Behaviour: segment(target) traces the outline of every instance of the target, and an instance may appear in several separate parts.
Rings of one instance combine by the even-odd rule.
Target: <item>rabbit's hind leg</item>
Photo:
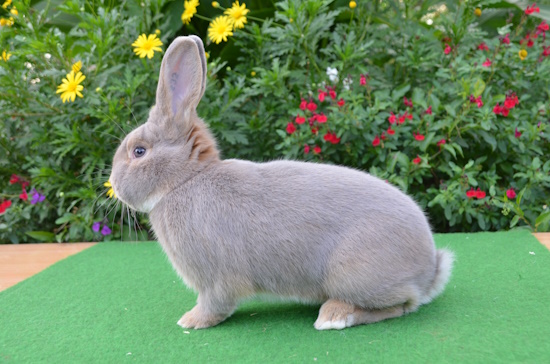
[[[318,318],[314,324],[314,326],[317,330],[340,329],[356,325],[372,323],[401,316],[407,311],[404,305],[400,305],[382,309],[368,310],[342,301],[330,299],[321,306]]]

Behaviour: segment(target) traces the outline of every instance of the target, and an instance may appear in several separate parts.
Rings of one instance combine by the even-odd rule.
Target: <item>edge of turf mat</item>
[[[102,243],[64,260],[33,277],[0,293],[0,363],[120,362],[124,360],[161,363],[204,362],[352,362],[365,361],[381,363],[406,362],[450,363],[495,362],[547,363],[550,358],[550,316],[548,312],[550,272],[550,252],[525,230],[514,232],[436,235],[436,245],[454,250],[457,258],[451,280],[444,293],[433,302],[404,317],[338,331],[318,331],[313,328],[319,306],[259,301],[245,302],[232,317],[219,326],[204,330],[185,330],[176,325],[177,320],[195,304],[196,295],[185,288],[157,243]]]

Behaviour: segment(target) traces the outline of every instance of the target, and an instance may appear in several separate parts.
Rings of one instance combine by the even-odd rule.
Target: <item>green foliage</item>
[[[210,56],[207,90],[198,111],[217,136],[223,156],[263,161],[282,157],[351,166],[375,174],[411,194],[426,210],[435,231],[497,230],[526,226],[538,231],[550,231],[550,161],[549,88],[550,58],[543,53],[550,44],[541,33],[529,47],[525,35],[533,34],[550,8],[540,5],[541,12],[525,16],[525,5],[495,1],[474,2],[400,1],[360,2],[351,10],[347,1],[286,0],[275,3],[245,2],[251,10],[245,29],[235,30],[228,43],[212,44],[207,39],[208,20],[224,12],[203,2],[189,25],[181,27],[182,1],[65,1],[32,3],[28,1],[16,2],[18,12],[13,25],[0,28],[0,49],[12,54],[8,61],[0,60],[0,201],[13,201],[0,218],[0,242],[69,241],[148,238],[145,215],[134,220],[105,194],[112,155],[123,135],[145,120],[153,102],[162,53],[140,60],[130,47],[140,34],[154,34],[157,28],[165,48],[176,35],[196,33],[203,38]],[[55,91],[76,61],[82,61],[83,97],[63,104]],[[29,200],[32,187],[47,197],[36,205],[20,200],[21,181],[29,182]],[[493,108],[515,94],[519,101],[506,116],[494,114]],[[316,114],[326,115],[327,122],[309,121],[315,113],[300,108],[302,100],[317,104]],[[109,226],[113,233],[104,237],[92,229],[94,222]],[[508,199],[506,192],[513,188],[518,198]],[[9,184],[13,173],[21,178],[19,183]],[[523,61],[518,54],[522,48],[529,53]],[[337,71],[337,78],[326,73],[329,68]],[[327,93],[323,102],[318,99],[320,90]],[[305,117],[305,123],[296,124],[296,116]],[[478,18],[473,10],[478,6],[483,13]],[[220,1],[222,7],[231,7],[230,1]],[[411,100],[413,107],[404,105],[404,98]],[[501,41],[509,33],[510,45]],[[483,41],[489,50],[477,49]],[[473,188],[478,197],[467,197]],[[397,122],[388,122],[393,112]],[[0,16],[6,18],[9,7]]]

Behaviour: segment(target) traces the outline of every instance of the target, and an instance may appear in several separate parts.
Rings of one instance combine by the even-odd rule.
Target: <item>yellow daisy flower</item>
[[[232,31],[233,29],[233,24],[228,16],[219,16],[211,22],[208,29],[208,35],[212,42],[219,44],[223,41],[227,41],[227,37],[233,35]]]
[[[110,189],[106,193],[109,198],[115,198],[116,200],[116,196],[114,192],[114,188],[113,190],[112,185],[110,182],[111,181],[108,181],[104,183],[105,188],[106,187]]]
[[[234,28],[238,28],[240,29],[244,28],[244,24],[247,23],[246,15],[250,10],[246,8],[245,4],[240,5],[238,0],[233,3],[231,8],[225,10],[224,14],[228,15],[230,19],[233,23]]]
[[[76,96],[83,97],[82,93],[83,87],[80,83],[82,83],[86,77],[80,72],[75,74],[72,70],[66,77],[66,78],[62,80],[62,84],[58,86],[56,93],[61,93],[60,96],[64,104],[68,100],[74,103]]]
[[[18,14],[18,12],[16,8],[14,6],[10,11],[11,14],[17,16]]]
[[[352,9],[354,9],[357,5],[356,1],[350,1],[349,3],[349,7]]]
[[[79,59],[79,61],[73,64],[72,66],[72,70],[74,73],[78,73],[81,69],[82,65],[82,63]]]
[[[140,58],[144,58],[146,55],[150,60],[154,56],[154,52],[157,51],[162,52],[162,49],[159,47],[164,44],[158,39],[156,34],[151,34],[147,37],[144,33],[138,37],[138,39],[131,45],[134,47],[134,51]]]
[[[0,26],[12,26],[14,24],[14,20],[13,17],[8,18],[10,19],[2,18],[0,18]]]
[[[197,0],[192,0],[188,1],[184,1],[184,11],[181,16],[181,21],[182,19],[183,24],[189,24],[193,16],[197,11],[196,9],[199,5],[199,1]]]
[[[523,49],[519,51],[519,56],[522,61],[527,57],[528,53],[525,49]]]
[[[7,9],[7,8],[10,4],[11,6],[12,0],[7,0],[3,3],[2,8]]]
[[[2,59],[6,62],[8,61],[12,54],[7,52],[5,49],[4,51],[2,51],[1,59]]]

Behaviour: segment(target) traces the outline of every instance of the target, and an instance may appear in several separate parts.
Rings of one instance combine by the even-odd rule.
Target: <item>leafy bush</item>
[[[0,242],[148,239],[146,216],[131,217],[106,195],[110,160],[122,136],[145,120],[154,97],[162,53],[154,51],[152,58],[139,58],[132,49],[140,34],[158,34],[164,49],[176,35],[197,33],[205,40],[209,58],[209,83],[198,112],[216,133],[224,156],[264,161],[281,157],[342,164],[368,171],[407,191],[425,208],[436,231],[504,230],[517,225],[548,232],[550,219],[549,102],[550,46],[546,40],[548,7],[530,8],[496,1],[476,2],[366,2],[328,1],[280,1],[273,6],[259,2],[248,4],[247,23],[219,44],[208,40],[209,23],[233,5],[228,1],[217,7],[180,1],[130,1],[115,5],[107,1],[94,4],[74,0],[55,6],[30,5],[30,1],[15,2],[2,9],[2,19],[13,18],[13,25],[4,24],[0,31],[0,84],[0,192]],[[78,60],[84,75],[82,97],[64,102],[56,92]],[[185,26],[179,18],[185,6],[197,9]]]

